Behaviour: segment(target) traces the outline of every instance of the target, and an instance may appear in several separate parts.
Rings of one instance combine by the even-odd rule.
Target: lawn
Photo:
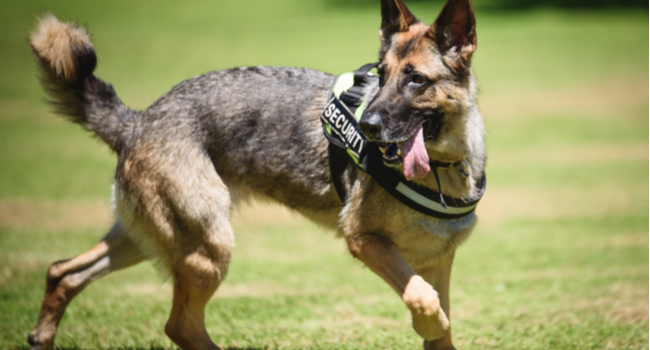
[[[488,130],[488,192],[478,208],[480,224],[457,254],[450,290],[455,345],[461,349],[648,349],[648,216],[649,170],[648,155],[648,9],[494,11],[477,9],[478,46],[473,67],[482,89],[479,98]],[[181,80],[212,70],[244,65],[306,66],[337,74],[377,59],[379,8],[330,0],[271,0],[168,2],[140,1],[57,1],[31,0],[0,3],[0,348],[27,348],[26,335],[35,326],[45,283],[45,271],[51,262],[81,253],[98,241],[111,223],[110,195],[115,156],[99,141],[48,111],[25,38],[35,15],[47,11],[89,26],[99,57],[98,76],[113,84],[121,99],[132,108],[142,109]],[[242,210],[233,217],[237,244],[228,277],[206,309],[208,332],[219,345],[234,349],[420,349],[420,341],[410,325],[410,315],[392,289],[348,254],[344,242],[295,214],[273,205],[255,204]],[[61,324],[56,343],[61,349],[174,348],[162,330],[171,305],[171,283],[147,262],[95,282],[71,304]],[[427,22],[434,21],[442,3],[407,2],[415,14]]]

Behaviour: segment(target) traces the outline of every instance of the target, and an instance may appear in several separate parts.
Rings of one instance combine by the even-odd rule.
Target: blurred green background
[[[648,349],[648,6],[635,0],[617,3],[568,1],[557,8],[558,0],[476,2],[478,49],[472,62],[481,87],[479,98],[488,130],[488,191],[478,210],[481,221],[470,240],[458,251],[452,279],[452,319],[455,343],[459,349]],[[115,157],[101,142],[49,112],[25,38],[36,15],[50,10],[60,18],[78,21],[89,28],[99,57],[97,76],[113,84],[122,100],[132,108],[143,109],[178,82],[208,71],[246,65],[304,66],[339,74],[376,59],[378,46],[379,4],[371,0],[111,1],[53,1],[27,0],[0,3],[0,348],[26,348],[26,335],[35,324],[44,288],[45,271],[51,262],[79,254],[97,242],[111,223],[110,194]],[[420,341],[410,327],[409,315],[397,296],[378,278],[350,257],[342,241],[296,215],[271,205],[253,205],[234,216],[237,245],[229,276],[207,308],[208,331],[219,345],[236,349],[419,349]],[[170,284],[146,263],[95,282],[73,302],[62,322],[56,343],[62,348],[174,348],[162,331],[172,300]],[[418,18],[431,23],[443,4],[422,0],[406,2]]]

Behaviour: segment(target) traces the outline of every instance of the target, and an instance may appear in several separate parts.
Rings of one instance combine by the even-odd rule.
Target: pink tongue
[[[404,170],[404,175],[408,181],[415,177],[423,179],[430,170],[429,163],[429,158],[424,143],[423,130],[421,126],[416,133],[410,138],[398,144],[402,155]]]

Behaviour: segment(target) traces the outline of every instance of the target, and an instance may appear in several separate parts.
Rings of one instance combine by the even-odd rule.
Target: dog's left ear
[[[471,57],[476,48],[476,24],[472,4],[470,0],[448,0],[438,17],[427,33],[427,36],[435,41],[447,65],[453,70],[459,73],[468,72],[471,64]]]

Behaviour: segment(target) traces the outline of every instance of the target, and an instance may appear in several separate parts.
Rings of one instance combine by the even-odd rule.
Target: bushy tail
[[[97,135],[117,153],[123,147],[137,113],[131,110],[120,101],[111,85],[100,80],[92,74],[97,62],[96,54],[85,29],[71,23],[63,23],[49,13],[39,19],[36,28],[30,35],[29,42],[34,53],[41,72],[41,83],[52,99],[51,103],[55,106],[57,113],[67,116],[70,120],[83,126]]]

